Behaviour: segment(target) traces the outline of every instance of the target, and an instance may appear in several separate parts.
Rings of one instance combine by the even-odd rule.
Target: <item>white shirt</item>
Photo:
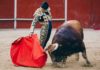
[[[31,25],[30,30],[30,32],[34,32],[34,30],[35,26],[38,21],[38,16],[40,16],[44,15],[44,22],[38,22],[41,24],[47,24],[48,22],[46,21],[51,20],[52,17],[51,16],[50,8],[47,9],[47,11],[49,14],[50,15],[45,15],[47,14],[43,13],[41,9],[43,9],[41,7],[37,9],[34,14],[33,13],[34,18]]]

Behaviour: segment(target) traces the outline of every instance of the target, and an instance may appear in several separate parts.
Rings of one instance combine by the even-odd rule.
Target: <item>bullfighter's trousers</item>
[[[52,25],[51,21],[48,21],[48,24],[43,25],[40,32],[40,43],[43,48],[45,48],[46,45],[50,37],[52,29]]]

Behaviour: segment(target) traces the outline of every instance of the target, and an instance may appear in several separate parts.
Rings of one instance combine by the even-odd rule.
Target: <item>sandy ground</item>
[[[0,70],[100,70],[100,30],[95,31],[97,30],[88,29],[84,29],[85,38],[84,40],[86,47],[87,51],[87,55],[89,59],[93,66],[94,67],[83,67],[82,65],[86,64],[85,63],[84,59],[82,57],[80,53],[80,60],[78,62],[76,61],[75,60],[74,58],[76,57],[74,56],[69,57],[66,63],[66,67],[62,68],[56,68],[52,66],[52,63],[50,58],[48,55],[48,59],[46,65],[42,68],[38,68],[22,67],[19,66],[19,67],[14,66],[11,61],[10,55],[10,51],[11,43],[16,39],[22,36],[25,36],[29,34],[29,30],[27,29],[20,29],[16,30],[10,29],[0,29]],[[50,43],[55,31],[55,29],[53,29],[51,38],[50,39],[49,43]],[[35,33],[38,33],[39,35],[39,31],[41,30],[37,29],[36,28]]]

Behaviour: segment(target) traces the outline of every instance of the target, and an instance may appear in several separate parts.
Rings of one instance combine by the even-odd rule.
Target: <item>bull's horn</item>
[[[53,51],[57,50],[59,45],[57,44],[59,43],[54,43],[56,44],[52,44],[55,46],[53,50],[51,51]]]
[[[55,43],[50,45],[45,49],[48,50],[50,52],[52,52],[58,49],[58,45],[59,47],[58,43]]]

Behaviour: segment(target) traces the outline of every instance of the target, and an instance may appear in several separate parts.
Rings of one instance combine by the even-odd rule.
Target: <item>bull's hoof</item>
[[[58,68],[64,68],[65,66],[66,65],[60,62],[59,62],[55,64],[53,64],[53,65]]]
[[[85,64],[81,66],[85,67],[93,67],[93,65],[91,64]]]
[[[64,68],[66,66],[63,64],[57,64],[56,67],[60,68]]]

